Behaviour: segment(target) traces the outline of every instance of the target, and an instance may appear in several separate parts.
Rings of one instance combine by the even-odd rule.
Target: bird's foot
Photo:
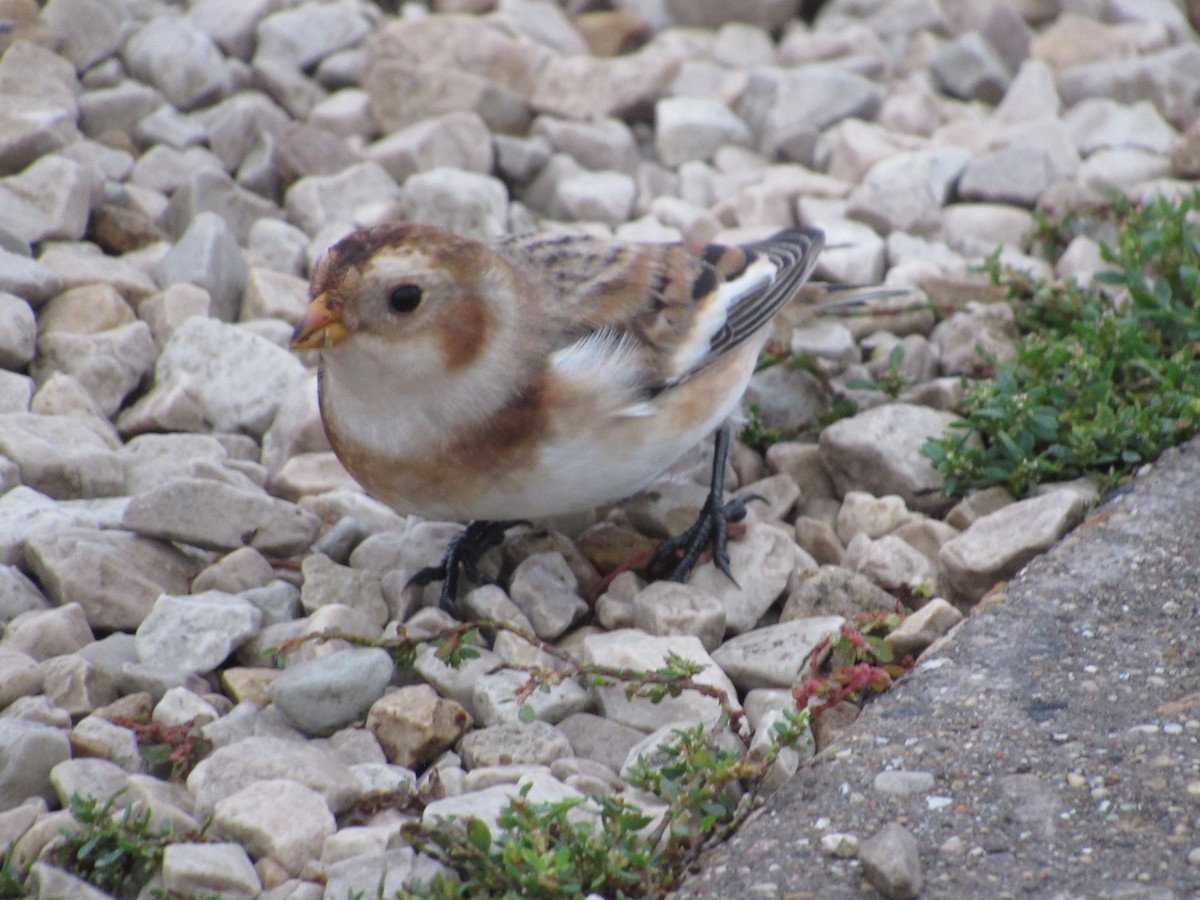
[[[721,496],[711,492],[695,523],[678,536],[662,541],[654,552],[647,567],[651,574],[665,572],[675,562],[670,570],[669,581],[684,582],[706,549],[711,549],[713,564],[737,586],[737,582],[731,571],[727,547],[731,523],[736,523],[745,517],[748,503],[753,500],[764,500],[761,496],[752,494],[724,502]]]
[[[527,524],[522,520],[505,520],[501,521],[477,521],[469,523],[465,529],[451,541],[439,565],[425,567],[412,576],[407,585],[422,587],[437,581],[442,582],[439,598],[439,607],[452,615],[457,614],[457,595],[460,573],[472,584],[478,585],[489,581],[480,573],[479,562],[485,553],[502,542],[506,531],[516,525]]]

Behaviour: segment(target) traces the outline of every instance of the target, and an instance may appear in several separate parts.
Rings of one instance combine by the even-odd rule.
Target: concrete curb
[[[1143,898],[1155,900],[1200,897],[1200,438],[1165,454],[1151,471],[1101,504],[1085,522],[925,655],[911,675],[866,708],[856,724],[769,801],[733,839],[708,855],[674,898],[878,898],[858,861],[822,852],[821,837],[844,832],[865,841],[889,823],[900,822],[918,841],[923,898]],[[929,773],[929,778],[876,777],[889,770]]]

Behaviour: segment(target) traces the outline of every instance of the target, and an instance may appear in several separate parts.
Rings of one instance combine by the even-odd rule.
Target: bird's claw
[[[439,564],[422,568],[409,579],[407,586],[423,587],[436,581],[442,581],[442,586],[439,595],[439,607],[452,615],[457,614],[457,594],[460,572],[470,582],[477,585],[492,581],[483,577],[479,568],[480,559],[489,550],[501,543],[507,530],[517,525],[528,524],[522,520],[505,520],[501,521],[473,521],[452,540]]]
[[[714,494],[710,494],[696,522],[684,532],[659,544],[649,562],[648,569],[651,573],[664,570],[675,554],[683,553],[670,572],[669,581],[684,582],[707,547],[711,547],[713,564],[737,586],[738,582],[731,572],[728,550],[728,524],[745,518],[748,502],[765,499],[756,494],[737,497],[727,502]]]

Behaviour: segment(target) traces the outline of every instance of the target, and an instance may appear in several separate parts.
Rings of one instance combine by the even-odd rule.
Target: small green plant
[[[746,407],[747,418],[739,437],[742,442],[760,452],[773,444],[788,440],[796,435],[799,429],[791,429],[772,427],[765,424],[761,407],[758,403],[749,403]]]
[[[398,895],[405,900],[464,898],[556,898],[598,893],[612,900],[664,897],[703,850],[728,836],[754,807],[757,785],[770,769],[782,747],[793,745],[807,732],[807,714],[793,714],[777,726],[769,753],[757,759],[716,747],[715,735],[729,723],[726,717],[711,732],[703,726],[675,731],[675,740],[658,746],[668,762],[658,767],[637,766],[629,778],[632,784],[665,800],[667,809],[650,815],[624,798],[598,795],[551,802],[530,801],[528,786],[510,801],[492,829],[479,819],[432,825],[414,824],[405,829],[414,846],[451,868],[455,874],[438,876],[428,885],[410,885]]]
[[[907,672],[915,662],[910,656],[896,662],[890,646],[883,639],[906,618],[902,613],[859,613],[841,625],[835,634],[824,639],[814,650],[810,659],[810,670],[793,692],[798,708],[817,715],[844,701],[858,702],[866,692],[881,693],[891,686],[895,678]]]
[[[854,400],[843,396],[834,399],[828,411],[814,422],[814,433],[818,434],[827,427],[842,419],[849,418],[858,414],[860,406]]]
[[[128,806],[118,815],[113,815],[124,788],[102,803],[96,798],[71,795],[68,805],[69,811],[80,827],[76,830],[63,830],[63,842],[54,853],[54,864],[99,888],[119,897],[134,897],[160,868],[165,846],[179,839],[171,829],[156,830],[151,827],[151,810],[134,817],[132,806]]]
[[[279,649],[283,654],[308,641],[340,640],[387,649],[401,665],[415,659],[419,645],[430,644],[449,665],[457,665],[474,652],[470,646],[476,635],[504,631],[513,633],[555,659],[555,667],[525,667],[528,681],[514,696],[522,704],[534,692],[573,677],[600,686],[622,685],[626,696],[658,702],[691,690],[716,700],[722,711],[716,725],[677,731],[673,740],[658,747],[667,760],[662,766],[637,768],[628,780],[633,786],[656,794],[667,807],[652,816],[624,798],[596,796],[551,803],[531,801],[526,793],[513,798],[492,829],[479,820],[407,826],[406,833],[413,845],[453,870],[425,885],[410,885],[398,895],[402,898],[554,898],[598,892],[611,899],[662,897],[674,886],[701,851],[726,838],[757,805],[761,786],[784,747],[793,746],[808,734],[808,711],[793,712],[774,726],[765,750],[734,752],[717,746],[717,735],[743,727],[744,711],[722,690],[699,680],[703,666],[671,653],[659,668],[645,671],[582,663],[564,650],[497,619],[458,624],[435,635],[371,640],[334,633],[320,633],[297,638]],[[528,721],[533,710],[526,703],[521,716]]]
[[[998,366],[995,378],[968,384],[958,433],[928,442],[922,450],[944,477],[946,494],[1000,484],[1018,496],[1030,496],[1041,482],[1091,476],[1107,490],[1140,465],[1200,430],[1200,358],[1200,312],[1196,306],[1200,291],[1200,195],[1200,191],[1175,204],[1161,199],[1138,209],[1116,202],[1111,211],[1118,223],[1116,246],[1102,249],[1115,271],[1098,275],[1096,281],[1115,287],[1126,299],[1115,305],[1098,287],[1082,288],[1075,283],[1047,284],[1001,269],[996,254],[987,265],[993,281],[1008,288],[1022,333],[1015,362]]]
[[[142,756],[153,770],[165,773],[171,780],[185,779],[197,763],[211,752],[211,743],[202,736],[197,719],[173,726],[154,722],[146,722],[120,717],[114,723],[134,731]]]
[[[0,900],[14,900],[14,898],[23,898],[28,896],[26,885],[28,877],[28,867],[18,864],[15,857],[15,844],[8,846],[0,860]]]
[[[846,382],[847,387],[856,390],[876,390],[882,392],[892,399],[896,399],[902,391],[911,384],[911,379],[902,374],[902,368],[906,353],[906,349],[903,344],[897,343],[888,354],[888,370],[876,380],[862,379],[853,379]]]

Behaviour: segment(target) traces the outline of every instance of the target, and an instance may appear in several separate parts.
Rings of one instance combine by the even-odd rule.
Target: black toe
[[[451,541],[440,563],[420,570],[410,578],[408,585],[422,587],[440,580],[442,584],[439,596],[439,607],[452,615],[457,615],[457,594],[460,572],[472,584],[479,585],[485,581],[479,570],[479,561],[485,553],[502,542],[506,531],[510,528],[525,523],[521,520],[503,520],[499,521],[476,521],[469,523],[465,529]]]

